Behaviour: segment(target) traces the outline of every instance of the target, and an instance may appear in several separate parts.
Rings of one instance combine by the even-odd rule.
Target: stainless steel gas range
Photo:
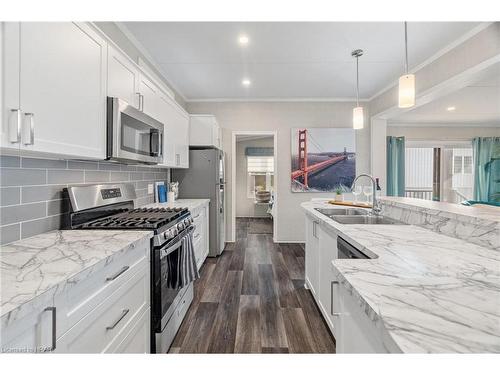
[[[194,263],[194,276],[187,280],[178,275],[180,262],[189,263],[181,266],[191,267],[188,253],[194,227],[192,217],[187,208],[134,208],[135,190],[132,184],[74,186],[67,189],[72,207],[70,221],[71,229],[149,230],[154,232],[151,247],[151,351],[162,353],[167,352],[193,298],[193,284],[190,280],[198,276],[198,272]]]

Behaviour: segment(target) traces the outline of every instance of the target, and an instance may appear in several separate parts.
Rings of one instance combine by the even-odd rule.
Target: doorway
[[[416,198],[453,203],[459,203],[473,198],[473,185],[474,175],[472,159],[473,159],[471,142],[464,141],[458,142],[414,141],[409,140],[406,145],[405,152],[405,197]]]
[[[235,131],[232,135],[232,174],[231,179],[232,201],[231,218],[232,240],[236,240],[238,228],[245,227],[249,233],[269,235],[276,243],[277,213],[277,203],[278,199],[277,192],[277,142],[276,131]]]

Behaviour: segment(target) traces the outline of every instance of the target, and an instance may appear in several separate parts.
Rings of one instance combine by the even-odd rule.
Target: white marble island
[[[491,247],[481,246],[426,229],[424,225],[343,225],[319,213],[315,208],[332,206],[323,202],[314,201],[301,204],[308,218],[317,222],[320,228],[319,243],[323,232],[334,238],[339,235],[374,259],[338,259],[332,261],[330,280],[339,283],[337,289],[332,286],[332,296],[331,307],[320,298],[323,284],[316,287],[320,292],[316,298],[324,315],[330,315],[334,334],[342,335],[342,305],[336,298],[336,291],[348,299],[365,324],[364,331],[372,331],[380,342],[374,344],[375,351],[416,353],[425,352],[500,352],[500,252],[490,240]],[[495,236],[495,214],[491,217],[481,217],[480,220],[490,220],[490,239]],[[448,212],[435,212],[442,217],[450,217]],[[439,211],[435,204],[431,209]],[[336,242],[330,240],[330,248]],[[402,220],[404,215],[395,218]],[[306,278],[308,273],[306,260]],[[362,345],[360,351],[366,351]],[[308,249],[306,243],[306,259]],[[319,251],[323,251],[320,244]]]

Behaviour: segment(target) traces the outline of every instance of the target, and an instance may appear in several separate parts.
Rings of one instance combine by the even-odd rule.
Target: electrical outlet
[[[153,194],[154,190],[154,185],[152,184],[148,184],[148,194]]]

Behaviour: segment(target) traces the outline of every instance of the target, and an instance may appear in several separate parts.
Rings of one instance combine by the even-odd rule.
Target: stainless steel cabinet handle
[[[54,351],[56,348],[56,343],[57,339],[56,334],[57,330],[56,323],[57,322],[56,315],[56,307],[48,307],[43,311],[50,311],[52,314],[52,332],[51,330],[52,335],[51,342],[52,340],[50,351]]]
[[[199,214],[197,215],[193,218],[193,220],[198,218],[201,214]]]
[[[197,233],[194,237],[195,239],[199,237],[200,235],[200,233]]]
[[[330,311],[332,316],[337,316],[341,314],[335,313],[333,311],[333,302],[334,298],[333,293],[333,288],[334,284],[338,284],[338,281],[331,281],[331,304],[330,302],[331,311]]]
[[[112,276],[106,278],[106,281],[111,281],[116,279],[117,278],[131,267],[127,266],[125,266],[115,274]]]
[[[144,111],[144,96],[139,92],[135,93],[137,94],[139,98],[138,109],[140,111]]]
[[[21,140],[21,111],[18,109],[11,109],[11,115],[9,119],[9,139],[10,143],[19,143]]]
[[[32,113],[25,113],[25,127],[28,126],[28,130],[24,129],[29,133],[29,139],[24,141],[23,142],[24,145],[34,145],[34,114]],[[25,132],[23,130],[23,139],[24,137]]]
[[[313,236],[314,238],[318,238],[317,233],[317,228],[318,222],[314,221],[313,222]]]
[[[176,164],[177,166],[180,165],[180,154],[176,154]]]
[[[119,318],[110,326],[106,327],[106,330],[111,330],[115,328],[120,322],[129,312],[131,310],[127,309],[123,309],[121,314]]]

